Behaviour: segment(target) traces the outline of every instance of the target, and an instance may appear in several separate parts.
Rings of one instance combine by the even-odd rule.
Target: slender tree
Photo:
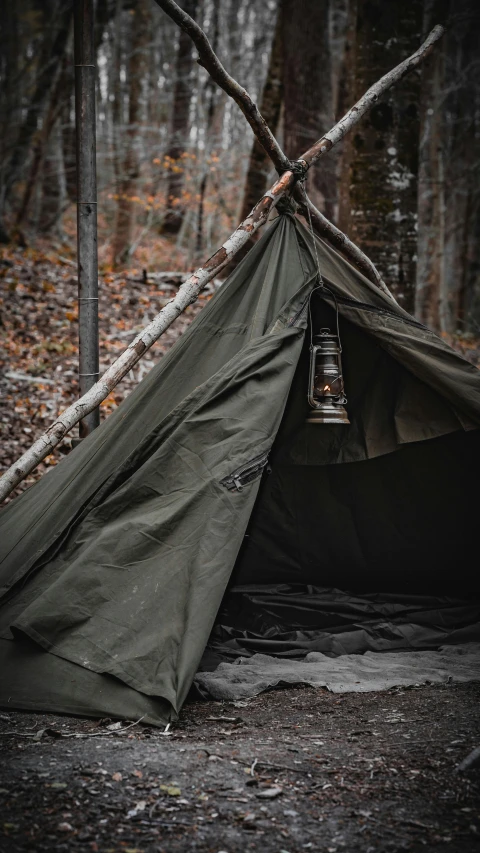
[[[280,0],[277,13],[277,19],[272,44],[268,69],[261,100],[260,111],[274,134],[278,131],[283,99],[283,8]],[[241,214],[240,218],[244,219],[265,190],[272,167],[270,159],[256,137],[252,146],[247,172]]]
[[[311,144],[332,125],[334,118],[334,101],[330,44],[330,0],[282,0],[283,21],[284,87],[284,146],[289,158],[299,157],[302,151]],[[336,198],[336,180],[334,158],[328,158],[321,169],[313,175],[309,190],[314,201],[330,220],[334,217]]]
[[[434,329],[440,329],[440,302],[444,289],[445,193],[445,155],[443,133],[443,106],[445,79],[445,40],[438,51],[431,56],[422,67],[421,80],[419,158],[418,187],[418,210],[417,275],[415,297],[415,315],[424,323]],[[448,11],[449,0],[434,0],[425,4],[424,29],[428,29],[432,21],[444,20]]]
[[[49,0],[44,11],[48,36],[43,39],[38,59],[38,70],[32,95],[23,120],[17,127],[16,137],[11,146],[2,171],[4,184],[0,191],[0,223],[3,223],[7,205],[11,198],[14,187],[22,175],[24,167],[30,156],[32,140],[41,124],[52,87],[56,80],[58,71],[68,43],[68,36],[72,19],[72,4],[66,0]],[[51,25],[55,20],[55,28]]]
[[[340,220],[340,226],[369,254],[402,306],[412,312],[414,308],[416,275],[417,195],[420,76],[416,71],[400,84],[394,96],[389,92],[373,108],[366,122],[347,142],[350,147],[349,168],[343,170],[343,212],[347,206],[350,212],[349,221]],[[356,0],[355,17],[355,47],[351,54],[354,67],[351,77],[355,90],[354,99],[393,63],[402,61],[419,41],[422,30],[423,0],[412,0],[408,4],[398,0]]]
[[[188,136],[190,128],[190,108],[192,93],[192,80],[193,60],[192,41],[182,29],[179,33],[174,72],[174,89],[171,116],[170,136],[166,156],[168,158],[169,174],[167,186],[167,209],[161,228],[163,233],[178,234],[185,214],[185,206],[182,199],[184,184],[184,171],[181,159],[182,155],[188,148]],[[195,17],[198,0],[185,0],[182,7],[191,17]]]
[[[136,207],[134,197],[140,172],[139,137],[139,126],[142,116],[142,83],[147,67],[147,49],[150,39],[150,0],[138,0],[128,13],[131,17],[131,44],[127,75],[129,89],[127,141],[122,167],[122,172],[118,188],[118,199],[117,216],[112,248],[112,252],[114,263],[123,263],[128,256],[133,234]]]
[[[446,62],[443,135],[445,139],[445,183],[448,190],[448,199],[445,205],[444,276],[444,286],[440,301],[440,330],[452,333],[465,329],[473,318],[469,318],[470,308],[469,302],[473,294],[468,293],[469,264],[475,263],[474,238],[480,191],[479,99],[480,69],[478,46],[478,35],[480,31],[480,7],[472,0],[455,0],[455,11],[445,44]]]

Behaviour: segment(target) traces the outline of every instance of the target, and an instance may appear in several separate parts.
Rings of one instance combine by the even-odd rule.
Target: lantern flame
[[[324,392],[330,391],[331,389],[329,385],[326,385],[323,390],[324,390]]]

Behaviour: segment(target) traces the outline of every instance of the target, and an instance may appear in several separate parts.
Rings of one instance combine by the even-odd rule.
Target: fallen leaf
[[[141,801],[137,802],[133,809],[129,810],[127,813],[127,818],[131,818],[134,817],[141,812],[145,810],[146,806],[146,801]]]
[[[279,796],[283,793],[283,789],[279,786],[272,786],[272,787],[261,790],[255,793],[255,797],[263,799],[273,799]]]
[[[163,785],[163,784],[159,786],[160,790],[165,793],[169,796],[173,796],[176,797],[181,795],[181,790],[179,787],[170,785]]]
[[[112,775],[111,779],[117,782],[118,782],[122,781],[123,777],[121,773],[120,772],[116,772]]]

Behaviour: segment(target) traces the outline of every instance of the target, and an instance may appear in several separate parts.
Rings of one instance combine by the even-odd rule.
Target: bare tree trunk
[[[343,115],[349,103],[354,102],[356,93],[356,84],[355,77],[357,40],[356,36],[357,14],[357,5],[356,0],[350,0],[349,4],[343,62],[338,89],[336,118]],[[338,222],[343,231],[347,234],[351,234],[350,175],[353,147],[347,138],[339,147],[338,211]]]
[[[276,136],[278,128],[283,98],[283,21],[282,4],[280,0],[275,31],[271,49],[269,65],[261,102],[260,110],[271,130]],[[247,173],[241,214],[240,219],[244,219],[255,204],[257,199],[264,193],[267,186],[267,180],[272,168],[271,160],[259,142],[255,137],[253,144]]]
[[[276,136],[279,128],[283,99],[283,23],[282,0],[279,0],[275,30],[272,42],[269,64],[261,101],[260,110],[272,132]],[[240,220],[245,219],[259,197],[264,193],[268,183],[268,177],[272,169],[272,161],[259,141],[255,136],[253,143],[246,178]],[[233,261],[222,272],[222,277],[227,277],[239,262],[248,252],[259,237],[257,231],[239,251]]]
[[[427,60],[422,69],[421,80],[419,163],[418,184],[418,212],[417,275],[415,298],[415,315],[423,324],[440,331],[440,303],[444,288],[445,195],[445,158],[443,134],[443,106],[445,75],[445,51],[443,46]],[[424,31],[433,23],[444,20],[450,0],[435,0],[425,8]]]
[[[284,144],[287,155],[291,158],[296,158],[333,124],[334,118],[334,101],[329,32],[330,18],[330,0],[282,0],[283,18],[284,84]],[[321,170],[316,170],[309,185],[309,191],[315,205],[330,219],[334,217],[336,198],[335,160],[332,156],[325,161]]]
[[[171,119],[170,140],[166,154],[169,159],[170,167],[167,188],[167,209],[161,228],[162,233],[178,234],[185,214],[185,206],[182,200],[184,184],[184,173],[181,161],[181,157],[188,147],[188,135],[190,127],[190,107],[192,91],[192,79],[193,60],[192,43],[188,34],[181,30],[179,36],[175,65],[175,77]],[[190,16],[195,17],[198,0],[185,0],[183,8]]]
[[[441,301],[440,323],[442,331],[453,333],[460,330],[458,320],[461,319],[463,325],[467,297],[466,290],[469,236],[472,221],[471,214],[479,197],[479,159],[480,155],[478,135],[480,75],[478,53],[478,36],[480,24],[480,7],[471,0],[455,0],[455,12],[446,42],[447,57],[444,135],[446,139],[445,180],[448,191],[448,203],[445,210],[445,280],[444,297]]]
[[[350,223],[348,230],[352,238],[372,259],[400,304],[410,312],[415,309],[417,192],[420,78],[418,74],[412,74],[401,83],[393,97],[388,94],[372,109],[367,120],[347,143],[351,147],[349,173],[346,179],[349,191]],[[357,96],[393,63],[402,61],[418,42],[422,27],[423,0],[412,0],[408,3],[398,0],[357,0],[355,36],[354,76]],[[346,224],[341,220],[340,227],[345,231]]]
[[[150,10],[148,0],[138,0],[132,11],[132,40],[127,75],[129,86],[129,108],[126,155],[123,164],[123,174],[120,182],[116,225],[112,251],[114,264],[123,263],[127,259],[133,236],[136,206],[132,198],[135,194],[138,179],[140,175],[140,160],[138,152],[139,125],[142,115],[142,82],[147,66],[146,48],[150,37]]]
[[[62,236],[61,225],[61,218],[66,208],[67,194],[65,166],[63,155],[63,150],[60,120],[57,119],[52,129],[48,142],[46,154],[43,165],[42,202],[39,227],[39,231],[44,234],[53,233],[60,237]]]
[[[0,65],[2,84],[0,88],[0,243],[8,243],[9,237],[4,220],[7,188],[8,166],[14,142],[15,130],[18,119],[16,113],[19,108],[17,87],[19,66],[20,46],[18,10],[18,5],[11,3],[6,3],[2,12],[2,26],[0,30]]]
[[[24,122],[20,126],[12,152],[7,161],[5,172],[5,185],[4,190],[0,195],[0,223],[5,215],[5,205],[8,201],[13,189],[30,154],[32,138],[36,132],[55,78],[55,72],[61,63],[66,49],[72,16],[71,3],[66,0],[59,0],[51,8],[51,17],[55,24],[52,28],[52,39],[46,38],[43,43],[38,62],[39,69],[34,92],[31,98]]]
[[[197,256],[200,256],[203,246],[203,241],[205,196],[208,182],[209,160],[212,127],[214,119],[217,96],[216,86],[209,75],[205,88],[205,110],[206,118],[204,126],[204,161],[202,165],[202,176],[200,181],[198,207],[195,251]],[[218,47],[219,31],[219,0],[213,0],[212,11],[212,20],[211,24],[212,34],[211,41],[213,51],[217,51]]]
[[[33,193],[42,172],[46,153],[52,131],[58,121],[58,131],[61,135],[61,126],[59,120],[59,116],[62,110],[61,98],[65,91],[65,82],[67,74],[65,56],[62,62],[62,66],[56,70],[56,79],[52,89],[47,112],[41,128],[37,133],[33,141],[32,148],[33,149],[29,172],[25,187],[15,220],[15,229],[23,229],[27,221],[29,208]],[[57,150],[57,156],[62,156],[59,164],[65,178],[65,170],[62,144],[61,152]],[[45,189],[47,194],[50,195],[50,187],[47,180]],[[55,180],[55,169],[53,173]]]

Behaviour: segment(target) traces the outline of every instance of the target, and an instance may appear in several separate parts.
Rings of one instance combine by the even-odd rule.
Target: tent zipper
[[[265,452],[242,466],[220,481],[220,484],[224,486],[231,491],[235,490],[242,491],[243,487],[259,477],[267,465],[268,461],[269,452]]]
[[[392,317],[396,320],[418,328],[428,330],[428,327],[412,318],[405,318],[393,311],[366,303],[361,302],[355,299],[342,296],[336,294],[336,299],[338,303],[379,315]],[[294,316],[288,322],[287,327],[294,326],[305,309],[311,294],[309,294],[302,304],[300,308]]]

